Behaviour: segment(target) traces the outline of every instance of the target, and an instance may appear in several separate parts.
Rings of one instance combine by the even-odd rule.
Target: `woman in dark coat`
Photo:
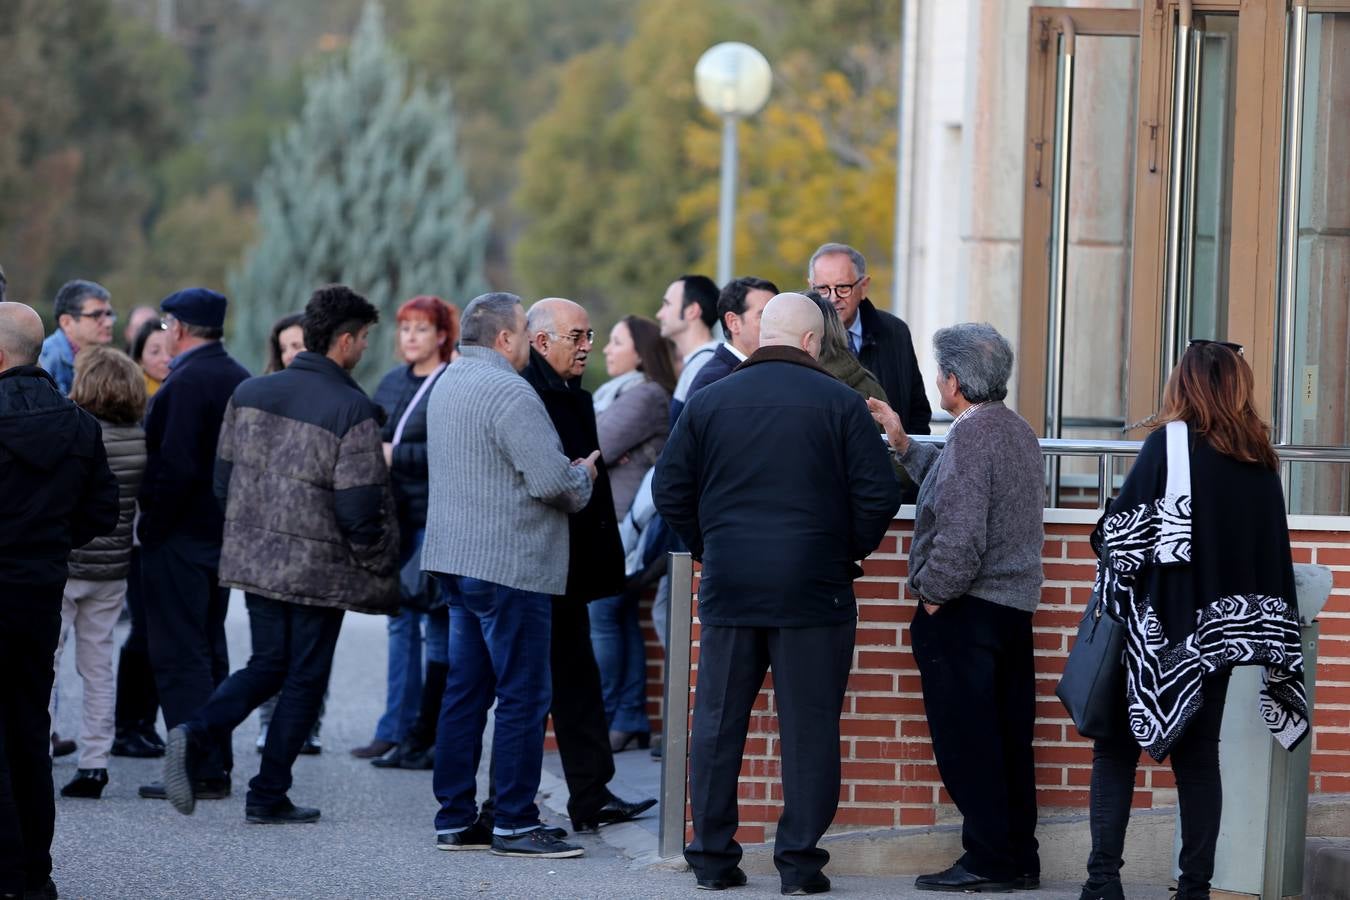
[[[419,296],[405,302],[397,312],[398,349],[405,362],[384,375],[374,397],[388,415],[382,435],[398,514],[401,542],[401,592],[405,604],[399,614],[390,618],[386,706],[371,744],[351,752],[383,768],[431,769],[437,719],[447,670],[448,612],[434,584],[420,570],[421,549],[426,523],[428,482],[426,412],[432,385],[455,355],[459,331],[458,309],[436,296]],[[425,626],[426,668],[423,674],[423,630]]]
[[[669,430],[669,407],[676,380],[672,350],[655,321],[628,315],[614,326],[603,352],[610,380],[597,390],[594,399],[600,448],[611,478],[616,522],[624,519],[639,487],[664,448]],[[646,647],[639,624],[638,595],[637,591],[593,601],[590,608],[592,645],[599,667],[612,750],[619,752],[634,744],[640,748],[649,747],[650,728],[646,710]]]
[[[1309,725],[1296,599],[1284,500],[1276,456],[1253,404],[1253,376],[1236,343],[1193,340],[1166,386],[1159,428],[1145,442],[1135,465],[1094,532],[1092,542],[1099,555],[1098,591],[1125,626],[1125,687],[1118,735],[1095,741],[1091,789],[1091,852],[1083,900],[1124,897],[1119,875],[1140,748],[1159,761],[1170,756],[1178,790],[1182,840],[1177,900],[1209,897],[1223,799],[1219,765],[1219,737],[1231,667],[1237,664],[1266,666],[1264,697],[1249,713],[1262,716],[1278,742],[1291,749],[1306,735]]]

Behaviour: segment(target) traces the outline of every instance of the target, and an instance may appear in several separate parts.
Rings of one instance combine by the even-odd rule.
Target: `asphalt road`
[[[321,807],[323,820],[312,826],[257,826],[243,822],[243,797],[248,779],[256,772],[256,720],[247,721],[235,734],[234,796],[223,801],[199,802],[193,817],[180,816],[167,803],[138,799],[137,785],[160,778],[160,761],[113,758],[109,784],[100,801],[57,798],[54,878],[64,898],[363,898],[367,897],[624,898],[707,897],[695,892],[693,876],[668,864],[654,864],[656,838],[652,824],[619,826],[604,835],[579,837],[587,856],[570,860],[529,860],[495,857],[485,852],[441,852],[434,847],[432,773],[378,770],[346,752],[369,739],[383,702],[385,652],[384,619],[349,614],[339,642],[323,731],[324,754],[298,759],[291,797],[297,804]],[[837,877],[834,895],[855,898],[920,897],[907,878]],[[80,687],[71,652],[62,662],[59,724],[62,735],[77,736]],[[655,766],[634,752],[621,756],[620,777],[628,797],[655,785]],[[567,827],[556,755],[546,760],[544,808],[549,821]],[[242,602],[234,602],[228,622],[232,664],[242,665],[248,653],[247,621]],[[738,900],[780,896],[775,875],[751,875],[751,884],[728,895]],[[57,788],[73,777],[77,756],[56,760],[54,776]],[[1048,885],[1035,895],[1066,900],[1077,897],[1077,885]]]

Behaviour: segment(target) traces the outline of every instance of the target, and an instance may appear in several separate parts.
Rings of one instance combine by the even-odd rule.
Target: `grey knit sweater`
[[[431,392],[428,408],[429,501],[422,564],[424,570],[475,578],[526,591],[561,594],[566,590],[569,556],[568,513],[580,510],[590,499],[592,484],[584,468],[571,466],[538,393],[493,349],[465,346],[460,359],[447,368]]]
[[[1043,575],[1041,561],[1043,542],[1044,467],[1037,439],[1026,421],[999,401],[973,410],[949,431],[944,448],[913,441],[898,459],[919,486],[914,536],[909,559],[909,587],[926,602],[940,604],[967,594],[1016,609],[1034,611],[1039,601]]]

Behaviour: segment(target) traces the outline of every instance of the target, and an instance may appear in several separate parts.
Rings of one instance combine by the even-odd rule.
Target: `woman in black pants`
[[[1237,344],[1195,340],[1166,386],[1159,428],[1145,442],[1133,469],[1092,536],[1099,557],[1098,586],[1109,606],[1125,623],[1126,694],[1121,698],[1120,734],[1095,741],[1090,808],[1092,847],[1082,899],[1124,898],[1119,875],[1137,764],[1142,749],[1158,762],[1169,757],[1177,784],[1182,836],[1177,900],[1209,897],[1222,805],[1218,745],[1231,666],[1256,663],[1267,668],[1265,697],[1249,711],[1264,718],[1277,740],[1290,749],[1308,732],[1308,713],[1287,520],[1275,453],[1253,405],[1253,378]]]

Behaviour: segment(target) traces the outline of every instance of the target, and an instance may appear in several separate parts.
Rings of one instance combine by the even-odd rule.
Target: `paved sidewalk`
[[[234,796],[224,801],[200,802],[193,817],[178,816],[166,803],[138,799],[136,786],[160,777],[160,761],[113,758],[110,784],[99,802],[58,798],[54,877],[63,897],[96,898],[408,897],[581,898],[656,898],[697,896],[692,875],[675,869],[676,863],[654,864],[658,809],[639,822],[606,828],[601,836],[579,837],[588,854],[580,860],[523,860],[435,850],[432,818],[436,809],[429,772],[383,771],[351,757],[346,750],[368,741],[383,701],[385,646],[384,619],[349,614],[339,642],[323,734],[324,754],[298,760],[292,799],[323,809],[322,822],[305,826],[254,826],[243,822],[243,797],[248,779],[256,772],[256,720],[251,720],[235,732]],[[627,799],[656,795],[660,766],[641,750],[618,755],[615,791]],[[901,898],[921,895],[912,890],[912,877],[896,878],[836,877],[834,895],[852,898]],[[80,687],[71,652],[62,665],[59,731],[66,736],[77,735]],[[550,822],[566,827],[565,794],[555,753],[546,759],[544,807]],[[233,602],[228,624],[232,664],[238,668],[248,656],[247,621],[242,602]],[[736,900],[779,896],[776,876],[752,874],[750,886],[730,894]],[[77,756],[56,760],[53,773],[58,788],[74,775]],[[1035,896],[1068,900],[1077,896],[1076,885],[1049,885]],[[1131,892],[1132,898],[1166,898],[1164,892]]]

